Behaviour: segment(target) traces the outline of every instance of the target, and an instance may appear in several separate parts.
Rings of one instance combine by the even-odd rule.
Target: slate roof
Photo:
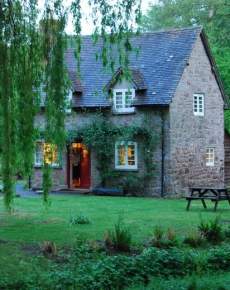
[[[130,75],[131,80],[130,80],[133,84],[133,85],[136,90],[146,90],[147,88],[146,84],[145,83],[144,77],[139,69],[129,68],[130,72],[131,76]],[[112,77],[108,84],[106,85],[106,89],[108,90],[112,89],[112,88],[117,81],[121,80],[123,73],[122,68],[118,68],[114,75]]]
[[[81,82],[78,77],[77,72],[77,70],[73,71],[68,71],[70,82],[71,80],[72,87],[72,91],[75,92],[79,93],[83,93],[83,88]]]
[[[130,67],[133,73],[133,80],[136,79],[139,85],[143,86],[146,91],[139,94],[137,90],[135,105],[169,105],[183,72],[184,68],[191,53],[194,43],[201,32],[201,27],[190,28],[166,31],[142,34],[138,36],[133,37],[131,41],[133,46],[140,49],[138,56],[134,53],[130,54]],[[82,93],[75,95],[74,107],[104,107],[112,105],[108,99],[108,93],[103,88],[108,85],[113,77],[110,73],[106,72],[102,65],[100,60],[96,60],[96,54],[100,49],[100,44],[94,45],[90,36],[84,36],[82,40],[81,65],[81,80],[77,81],[74,77],[76,76],[77,66],[74,54],[74,49],[68,49],[66,53],[66,62],[70,77],[73,82],[73,90]],[[116,70],[120,69],[117,66]]]

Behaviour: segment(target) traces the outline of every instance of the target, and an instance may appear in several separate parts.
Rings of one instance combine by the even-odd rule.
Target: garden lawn
[[[155,226],[161,226],[165,229],[174,228],[179,237],[182,237],[197,227],[201,219],[207,220],[214,219],[217,215],[221,217],[221,221],[225,226],[230,226],[230,208],[226,201],[221,203],[216,214],[213,210],[213,204],[209,203],[209,210],[204,210],[199,202],[194,202],[189,212],[185,211],[186,204],[186,200],[124,197],[105,197],[70,195],[51,195],[51,206],[47,208],[44,206],[41,197],[19,198],[15,198],[14,209],[14,214],[8,215],[5,210],[2,197],[0,197],[0,279],[1,286],[5,280],[10,281],[21,281],[35,273],[39,278],[39,273],[43,273],[52,267],[52,261],[41,256],[40,246],[43,241],[54,241],[57,245],[58,249],[74,245],[77,239],[81,238],[91,240],[102,240],[106,230],[113,228],[119,217],[122,217],[125,223],[129,228],[132,234],[133,243],[140,243],[152,236],[153,230]],[[90,224],[80,225],[71,225],[70,222],[71,217],[76,217],[79,215],[85,215],[91,222]]]
[[[14,214],[10,216],[5,212],[2,197],[0,200],[0,240],[20,242],[41,242],[45,240],[50,240],[55,242],[60,245],[73,244],[77,238],[92,239],[102,239],[106,230],[111,229],[120,216],[130,229],[134,242],[140,242],[151,236],[155,226],[161,226],[166,229],[171,228],[175,229],[176,233],[182,236],[196,228],[201,219],[208,220],[213,219],[219,215],[224,225],[230,225],[230,207],[226,201],[219,203],[219,208],[216,213],[213,210],[213,203],[208,203],[209,210],[203,210],[200,200],[193,202],[189,212],[185,211],[186,203],[185,199],[160,199],[146,198],[124,197],[106,197],[90,196],[68,195],[51,195],[51,205],[47,210],[43,205],[41,197],[21,198],[16,198],[14,206],[15,210]],[[92,222],[87,225],[71,225],[70,220],[71,216],[76,217],[81,214],[85,216]]]

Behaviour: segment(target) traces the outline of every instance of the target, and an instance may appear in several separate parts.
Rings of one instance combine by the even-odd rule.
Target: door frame
[[[78,140],[77,141],[71,142],[67,147],[67,184],[69,189],[89,189],[91,186],[91,155],[89,150],[87,147],[88,154],[88,158],[89,166],[88,171],[89,185],[87,186],[81,186],[81,185],[76,187],[75,185],[75,188],[72,184],[72,170],[71,153],[71,147],[73,143],[80,143],[84,146],[85,146],[83,142]]]

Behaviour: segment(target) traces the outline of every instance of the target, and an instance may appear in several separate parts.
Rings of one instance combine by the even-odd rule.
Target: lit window
[[[57,146],[55,144],[45,143],[43,145],[43,149],[44,163],[47,164],[54,166],[57,166],[58,164],[58,153]]]
[[[133,106],[132,108],[132,103],[135,96],[135,90],[133,89],[116,89],[113,91],[114,105],[114,111],[123,113],[121,112],[129,113],[134,112],[135,108]]]
[[[135,142],[117,142],[115,145],[115,168],[118,169],[137,169],[137,143]]]
[[[194,94],[193,97],[193,109],[194,115],[199,116],[204,116],[204,95],[202,94]]]
[[[207,148],[206,151],[206,166],[214,166],[215,156],[215,149],[213,148]]]
[[[41,142],[37,142],[36,144],[35,153],[35,166],[42,166],[44,162],[45,163],[48,164],[54,167],[56,167],[60,165],[60,160],[58,152],[57,146],[53,144]]]

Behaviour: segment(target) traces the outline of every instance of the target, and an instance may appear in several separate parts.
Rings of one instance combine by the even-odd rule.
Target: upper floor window
[[[206,149],[206,166],[214,166],[215,158],[215,149],[210,147]]]
[[[193,109],[194,115],[199,116],[204,116],[204,94],[194,94],[193,97]]]
[[[135,109],[136,108],[132,107],[132,102],[135,97],[135,90],[133,89],[114,89],[113,92],[113,99],[114,109],[117,113],[118,112],[130,113],[135,111]]]
[[[45,143],[41,141],[36,143],[35,154],[35,166],[41,166],[45,163],[50,165],[54,167],[59,167],[60,165],[60,156],[59,156],[57,147],[55,144]]]
[[[137,143],[135,142],[116,142],[115,147],[115,168],[118,169],[124,169],[128,170],[129,169],[137,169]]]

